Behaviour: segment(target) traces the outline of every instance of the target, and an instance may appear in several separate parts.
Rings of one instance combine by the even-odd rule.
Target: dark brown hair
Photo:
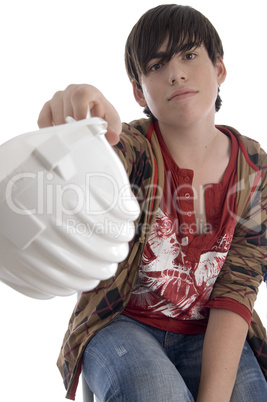
[[[218,56],[223,57],[224,53],[221,40],[217,32],[211,23],[203,14],[191,7],[172,4],[170,5],[161,5],[147,11],[139,20],[133,28],[127,40],[125,48],[125,61],[127,73],[131,81],[135,81],[139,89],[141,90],[140,78],[141,74],[146,75],[146,67],[148,62],[153,59],[158,50],[168,37],[166,56],[161,62],[168,62],[174,55],[180,52],[186,52],[203,44],[207,51],[210,59],[215,66]],[[221,100],[218,89],[218,94],[215,105],[215,110],[218,111],[221,106]],[[147,107],[144,111],[149,117],[154,117]]]

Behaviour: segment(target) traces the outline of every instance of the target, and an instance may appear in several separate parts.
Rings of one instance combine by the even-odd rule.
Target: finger
[[[110,111],[103,116],[103,119],[108,122],[108,128],[112,131],[118,135],[120,135],[121,134],[122,126],[120,118],[115,108],[113,106],[112,109],[112,114]],[[108,105],[112,106],[111,104]]]
[[[71,84],[66,88],[64,92],[63,103],[63,110],[65,122],[68,116],[72,117],[74,120],[74,113],[72,101],[72,94],[75,90],[77,87],[77,85]]]
[[[64,110],[63,95],[64,95],[63,91],[60,91],[56,92],[50,102],[50,106],[52,115],[52,121],[54,125],[64,124],[66,123],[64,114]]]
[[[66,118],[69,116],[73,118],[74,120],[75,116],[74,118],[74,113],[73,109],[72,104],[69,98],[65,99],[64,98],[63,107],[64,119],[66,123]]]
[[[48,127],[53,125],[52,114],[51,108],[50,106],[50,102],[46,102],[43,107],[40,113],[38,118],[37,123],[40,129],[41,128]]]
[[[115,145],[119,142],[120,138],[121,130],[121,125],[119,117],[118,116],[115,120],[111,118],[108,114],[105,114],[102,105],[98,103],[94,103],[92,107],[90,104],[90,108],[91,116],[93,117],[97,116],[102,118],[106,121],[108,122],[107,132],[106,132],[105,136],[110,145]]]
[[[71,103],[75,120],[78,120],[85,119],[87,115],[89,105],[94,103],[91,103],[92,95],[84,86],[79,86],[72,94],[71,99]]]
[[[114,146],[115,145],[119,142],[120,138],[120,137],[117,133],[112,130],[113,129],[108,128],[106,133],[105,136],[110,145]]]
[[[90,102],[89,105],[90,113],[92,117],[100,117],[104,119],[105,117],[105,116],[102,104],[101,104],[97,102]]]
[[[87,117],[88,109],[89,106],[88,103],[85,103],[81,101],[81,102],[73,104],[72,106],[73,110],[73,116],[75,120],[81,120],[86,118]]]

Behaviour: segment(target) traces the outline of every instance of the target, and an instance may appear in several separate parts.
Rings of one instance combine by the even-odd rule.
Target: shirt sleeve
[[[230,298],[222,298],[219,297],[215,298],[206,305],[206,307],[210,308],[219,309],[224,309],[232,311],[236,313],[242,317],[247,322],[249,327],[251,320],[251,313],[249,309],[237,301]]]
[[[122,132],[120,136],[120,142],[114,146],[114,150],[121,160],[131,183],[134,191],[135,187],[138,189],[143,179],[152,175],[151,156],[151,150],[148,142],[142,130],[142,127],[137,125],[129,124],[124,123],[123,126]]]
[[[243,178],[238,184],[239,186],[238,201],[242,208],[242,214],[238,209],[237,223],[233,239],[226,260],[216,281],[210,298],[211,304],[221,302],[221,298],[230,299],[241,304],[244,307],[252,314],[259,286],[262,281],[267,269],[266,261],[267,253],[267,192],[266,177],[267,159],[264,151],[261,151],[253,157],[257,156],[258,162],[258,171],[251,169],[247,171],[242,170]],[[242,198],[244,192],[248,193],[248,186],[250,196],[246,198],[246,202],[244,208]],[[243,315],[248,318],[243,308],[238,307],[239,314]]]

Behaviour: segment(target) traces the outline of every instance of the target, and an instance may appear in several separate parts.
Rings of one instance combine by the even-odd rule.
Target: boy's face
[[[215,103],[218,92],[218,85],[222,83],[226,76],[226,70],[222,59],[218,58],[216,65],[213,65],[208,55],[206,48],[202,45],[183,54],[176,54],[167,62],[161,62],[162,57],[165,55],[166,41],[158,51],[154,58],[148,62],[146,70],[147,74],[141,76],[141,81],[142,91],[137,90],[136,83],[133,82],[134,95],[138,103],[143,107],[148,106],[153,114],[158,120],[161,127],[170,125],[179,126],[188,126],[206,118],[212,118],[214,122],[215,108]]]

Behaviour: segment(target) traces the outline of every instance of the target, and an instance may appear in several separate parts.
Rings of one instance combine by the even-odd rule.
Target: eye
[[[147,73],[159,71],[157,70],[161,69],[164,65],[164,63],[159,61],[157,62],[156,63],[154,62],[153,64],[149,65],[148,64]]]
[[[197,54],[192,52],[189,52],[185,54],[184,57],[185,60],[194,60],[197,56]]]
[[[153,64],[153,65],[149,67],[149,71],[155,71],[159,70],[162,66],[162,63],[157,63]]]

